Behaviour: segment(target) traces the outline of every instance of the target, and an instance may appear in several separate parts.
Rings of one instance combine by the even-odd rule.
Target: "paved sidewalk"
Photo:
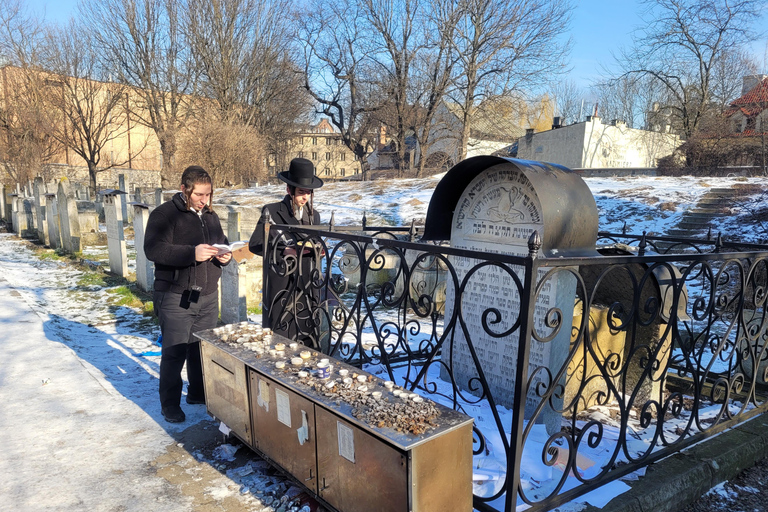
[[[224,440],[202,405],[186,406],[187,423],[170,425],[161,418],[157,396],[156,362],[137,355],[139,343],[150,345],[153,338],[136,333],[129,317],[141,317],[105,303],[104,297],[77,285],[78,273],[56,262],[35,260],[22,241],[0,234],[0,430],[0,511],[16,512],[147,511],[157,512],[206,511],[233,512],[270,510],[252,494],[240,494],[241,484],[230,477],[229,471],[254,459],[255,455],[242,449],[233,460],[218,459],[213,452]],[[118,313],[122,321],[89,326],[87,318],[97,318],[107,310]],[[259,474],[270,477],[268,469]]]
[[[171,511],[188,510],[186,498],[151,470],[150,462],[162,454],[173,439],[153,418],[121,395],[91,366],[79,358],[71,348],[46,337],[43,320],[5,279],[0,278],[0,401],[3,405],[0,415],[0,431],[4,432],[0,462],[0,509],[24,511],[140,510]]]

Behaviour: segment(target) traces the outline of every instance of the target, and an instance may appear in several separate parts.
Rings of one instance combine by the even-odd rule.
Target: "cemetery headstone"
[[[246,261],[238,262],[233,258],[228,265],[223,267],[220,290],[221,296],[221,319],[225,324],[236,323],[247,320],[247,300],[246,296],[247,282]],[[240,223],[240,212],[230,211],[227,220],[227,237],[230,242],[241,240]]]
[[[22,196],[18,193],[14,193],[10,195],[11,199],[12,208],[11,217],[12,229],[15,234],[21,235],[22,231],[27,227],[19,225],[24,219],[23,215],[20,214],[22,209]]]
[[[152,262],[148,260],[144,251],[144,243],[146,232],[146,227],[150,211],[149,206],[143,203],[137,202],[131,203],[134,214],[134,239],[136,254],[136,278],[138,287],[146,292],[152,291],[154,282],[154,266]]]
[[[119,190],[107,190],[102,192],[104,208],[104,212],[107,231],[107,237],[109,260],[109,265],[111,273],[124,277],[128,274],[127,261],[127,251],[124,230],[124,225],[122,216],[125,193]]]
[[[430,203],[424,239],[450,239],[451,247],[495,254],[528,256],[530,236],[536,231],[542,240],[538,255],[595,255],[598,221],[596,204],[589,189],[580,177],[565,167],[542,163],[484,156],[466,159],[448,172],[438,185]],[[477,267],[482,261],[474,258],[451,256],[450,260],[464,289],[460,297],[450,278],[446,286],[445,319],[455,314],[466,324],[467,337],[460,326],[456,328],[454,344],[443,346],[442,358],[451,368],[457,383],[469,391],[473,379],[483,374],[496,403],[513,407],[520,336],[519,328],[506,335],[525,312],[521,310],[521,299],[512,272],[523,282],[524,266],[511,264],[509,272],[497,265]],[[576,290],[576,278],[565,269],[552,275],[543,282],[534,307],[533,328],[545,342],[537,341],[532,335],[527,379],[536,374],[529,386],[525,404],[525,417],[530,417],[542,401],[536,391],[553,387],[551,380],[564,364],[568,354]],[[560,414],[546,406],[536,420],[546,423],[549,433],[560,429]],[[556,331],[547,325],[546,318],[552,308],[559,308],[563,317]],[[534,283],[541,281],[549,269],[543,267],[534,278]],[[555,410],[561,404],[554,398]],[[480,363],[475,365],[473,353]]]
[[[45,195],[46,191],[46,185],[41,177],[36,177],[34,181],[34,195],[37,212],[36,219],[36,224],[38,240],[45,246],[49,246],[48,224],[46,216],[46,199]]]
[[[75,196],[68,178],[64,177],[59,182],[57,195],[60,231],[63,250],[71,255],[81,251],[80,226]]]
[[[57,194],[53,192],[50,192],[45,194],[47,209],[47,217],[49,244],[50,248],[56,250],[62,248],[60,229],[60,217],[58,211],[58,205]]]
[[[124,223],[131,224],[132,220],[133,209],[129,209],[127,205],[127,199],[123,197],[122,206],[122,216]],[[119,186],[118,189],[126,194],[130,193],[129,192],[124,174],[119,174],[118,177]]]
[[[7,190],[6,186],[2,183],[0,183],[0,220],[8,222],[9,218],[7,214],[7,199],[6,194]]]

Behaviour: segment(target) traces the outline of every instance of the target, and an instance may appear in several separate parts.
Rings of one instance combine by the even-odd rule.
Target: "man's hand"
[[[219,262],[224,265],[228,263],[232,257],[232,253],[230,252],[216,257]]]
[[[218,249],[208,244],[200,244],[195,247],[195,260],[198,262],[202,262],[206,261],[210,259],[218,254]]]

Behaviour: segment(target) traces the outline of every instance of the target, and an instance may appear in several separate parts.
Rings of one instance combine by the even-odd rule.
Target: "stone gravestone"
[[[124,198],[122,202],[122,218],[125,223],[132,224],[132,216],[133,210],[128,208],[127,204],[127,200]],[[127,194],[128,194],[128,189],[126,183],[125,174],[119,174],[118,177],[119,187],[118,185],[119,190]]]
[[[45,194],[47,211],[47,217],[49,244],[50,248],[56,250],[62,247],[60,231],[60,217],[58,211],[58,205],[57,194],[53,192],[49,192]]]
[[[598,221],[596,203],[587,186],[579,176],[563,166],[486,156],[467,159],[448,172],[438,185],[429,205],[424,239],[450,239],[451,247],[495,254],[528,256],[530,236],[536,231],[541,239],[540,256],[576,256],[595,255]],[[490,390],[497,404],[513,407],[520,333],[518,328],[510,334],[500,337],[489,334],[483,326],[483,316],[487,315],[488,327],[495,335],[510,330],[522,314],[519,291],[511,274],[495,265],[475,268],[482,260],[451,255],[450,259],[460,283],[465,282],[463,294],[459,298],[450,278],[446,286],[445,321],[457,314],[465,322],[469,340],[457,323],[454,343],[443,345],[442,360],[451,367],[458,386],[469,390],[471,380],[481,375],[472,357],[471,344]],[[565,269],[550,276],[543,283],[534,306],[533,327],[542,339],[552,337],[547,343],[531,339],[528,376],[536,374],[528,389],[524,414],[529,419],[541,402],[536,388],[552,389],[551,379],[560,371],[568,355],[577,279]],[[560,430],[560,413],[545,406],[536,421],[546,423],[548,433]],[[553,308],[559,308],[563,317],[557,332],[546,325],[546,315]],[[510,265],[522,283],[525,269],[520,265]],[[534,281],[539,284],[549,269],[540,270]],[[555,408],[561,408],[562,400],[553,400]],[[491,311],[492,307],[499,311],[499,318]]]
[[[81,251],[80,234],[80,226],[75,196],[70,184],[68,178],[64,177],[59,181],[57,196],[57,208],[59,216],[60,233],[63,250],[71,255]]]
[[[22,203],[22,197],[20,193],[17,192],[10,194],[12,207],[11,218],[12,228],[13,232],[20,236],[26,228],[26,225],[22,226],[21,223],[24,222],[25,218],[21,213],[23,208]]]
[[[6,186],[2,183],[0,183],[0,219],[7,222],[9,219],[7,213],[7,204],[6,191],[7,193]]]
[[[41,177],[36,177],[34,181],[34,194],[37,211],[36,227],[39,241],[45,246],[49,246],[48,224],[46,214],[46,199],[45,195],[46,191],[46,185]]]
[[[246,296],[247,284],[246,259],[239,263],[233,258],[229,264],[223,267],[220,291],[221,295],[221,319],[224,324],[236,323],[247,320],[247,300]],[[227,220],[227,237],[230,243],[241,240],[240,223],[240,212],[230,211]]]
[[[123,277],[127,276],[127,251],[124,233],[124,226],[122,214],[125,193],[119,190],[107,190],[102,192],[104,207],[105,220],[107,231],[107,238],[110,272]]]
[[[12,189],[5,188],[3,195],[4,200],[5,204],[4,213],[4,218],[7,222],[11,222],[12,216],[12,199],[10,195]]]
[[[31,187],[29,190],[29,195],[25,195],[22,200],[22,207],[23,213],[26,218],[25,222],[27,227],[22,234],[25,238],[38,238],[36,207]]]
[[[133,202],[132,204],[134,215],[134,239],[136,254],[136,278],[138,287],[146,292],[152,291],[154,282],[154,266],[152,262],[147,259],[144,250],[144,243],[146,232],[146,227],[150,211],[148,205],[138,202]]]

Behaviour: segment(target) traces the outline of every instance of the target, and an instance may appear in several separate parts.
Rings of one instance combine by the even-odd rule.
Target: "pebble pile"
[[[330,359],[297,343],[273,343],[271,331],[256,324],[245,322],[238,324],[231,324],[212,330],[221,343],[254,351],[256,359],[266,358],[273,367],[273,374],[289,379],[299,386],[310,388],[317,394],[338,405],[344,403],[352,407],[352,415],[372,427],[379,428],[391,428],[397,431],[419,435],[437,426],[438,410],[432,402],[389,381],[385,381]],[[330,367],[331,372],[324,372],[325,367]]]

